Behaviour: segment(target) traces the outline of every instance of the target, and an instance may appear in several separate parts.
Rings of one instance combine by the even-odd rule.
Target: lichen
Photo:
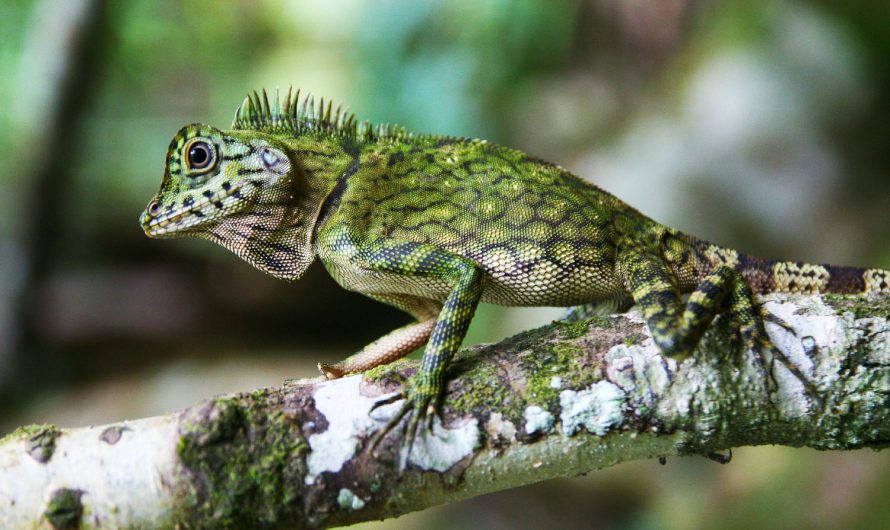
[[[548,411],[536,405],[532,405],[527,407],[524,413],[526,434],[532,435],[548,433],[552,428],[555,420],[553,415]]]
[[[301,507],[302,479],[305,473],[305,457],[308,447],[297,423],[255,395],[241,400],[233,398],[216,399],[187,412],[180,421],[180,438],[176,452],[191,477],[187,511],[181,514],[184,526],[198,528],[248,528],[280,525],[282,521],[299,520]]]
[[[622,422],[623,416],[622,412],[626,399],[625,393],[617,386],[607,381],[600,381],[587,389],[579,391],[565,390],[560,393],[560,404],[562,411],[560,417],[564,434],[570,436],[576,433],[583,427],[592,433],[601,436],[617,426]]]
[[[306,484],[312,484],[317,476],[325,472],[337,472],[357,451],[360,443],[359,436],[371,433],[374,429],[388,420],[387,412],[393,411],[393,405],[378,408],[372,415],[370,412],[375,400],[362,395],[359,389],[363,378],[355,376],[327,382],[319,386],[314,395],[315,407],[327,419],[328,428],[322,432],[311,434],[307,440],[312,450],[307,459],[308,472],[305,478]]]
[[[473,453],[480,446],[480,431],[477,418],[471,418],[445,428],[436,416],[433,421],[433,426],[431,430],[425,429],[419,433],[412,446],[409,458],[409,462],[423,469],[444,472],[450,469],[459,462]]]
[[[83,513],[83,506],[81,502],[83,491],[75,489],[61,488],[54,491],[51,496],[44,511],[44,517],[54,530],[74,530],[80,527],[81,520]]]
[[[361,510],[367,504],[364,500],[347,488],[342,488],[338,494],[337,500],[338,504],[341,508],[353,511]]]

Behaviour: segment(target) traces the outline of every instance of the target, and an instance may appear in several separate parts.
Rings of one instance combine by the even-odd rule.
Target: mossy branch
[[[374,454],[366,450],[367,440],[384,425],[398,404],[368,412],[378,397],[399,389],[399,382],[416,371],[416,362],[399,362],[364,375],[332,381],[303,380],[249,393],[214,398],[175,414],[106,426],[60,430],[50,426],[24,427],[0,441],[0,527],[109,528],[320,528],[392,516],[446,502],[559,476],[572,476],[633,459],[715,452],[742,445],[780,444],[838,450],[886,446],[890,438],[890,302],[887,298],[804,297],[770,296],[766,308],[792,325],[795,334],[768,323],[774,341],[812,384],[809,392],[779,359],[762,361],[735,345],[730,327],[718,323],[694,358],[678,363],[660,355],[635,314],[570,323],[560,322],[497,343],[464,350],[451,371],[442,422],[415,442],[406,472],[397,473],[399,433],[389,435]]]

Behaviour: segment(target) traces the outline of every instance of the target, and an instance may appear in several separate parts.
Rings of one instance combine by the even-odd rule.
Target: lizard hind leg
[[[403,310],[413,315],[418,321],[394,330],[366,346],[356,354],[334,364],[318,363],[318,368],[327,379],[337,379],[346,375],[363,372],[384,364],[388,364],[404,356],[427,343],[435,324],[437,316],[442,306],[439,302],[414,296],[394,294],[392,295],[369,295],[371,298]]]
[[[707,275],[690,295],[685,307],[681,299],[676,277],[662,258],[654,254],[635,254],[620,261],[620,270],[631,293],[647,322],[654,341],[665,355],[681,360],[691,355],[717,314],[724,314],[739,332],[747,350],[754,353],[760,371],[765,379],[768,392],[774,389],[776,381],[772,369],[772,361],[777,359],[800,381],[809,395],[814,396],[811,384],[798,368],[773,344],[765,330],[763,310],[754,300],[752,291],[741,275],[729,266],[720,266]]]

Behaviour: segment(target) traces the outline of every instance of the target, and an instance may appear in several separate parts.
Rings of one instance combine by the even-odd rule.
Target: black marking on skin
[[[434,148],[439,148],[447,146],[453,145],[464,142],[465,140],[457,138],[451,137],[444,137],[439,139],[434,145]]]
[[[318,157],[330,159],[335,157],[337,155],[335,153],[323,152],[310,149],[302,149],[297,152],[298,155],[308,154],[312,157]],[[351,154],[353,150],[348,146],[344,146],[344,149]]]
[[[208,199],[213,197],[214,193],[213,192],[209,190],[205,190],[202,194],[204,197],[208,198]]]
[[[361,164],[360,155],[360,151],[355,145],[345,145],[344,150],[352,156],[352,162],[345,172],[339,176],[334,187],[322,203],[319,212],[311,237],[312,244],[314,244],[317,236],[318,228],[322,226],[339,206],[343,195],[346,190],[349,178],[359,170]]]
[[[221,186],[224,189],[222,190],[229,191],[231,188],[231,184],[228,182],[223,182]]]
[[[848,294],[865,292],[865,286],[864,275],[865,269],[852,267],[826,266],[829,276],[826,288],[828,291],[841,294],[850,293]]]
[[[239,176],[250,175],[261,173],[263,172],[263,170],[258,168],[242,168],[244,167],[237,169],[237,175]]]
[[[387,167],[392,167],[401,162],[405,160],[405,153],[401,151],[398,151],[391,154],[387,162]]]

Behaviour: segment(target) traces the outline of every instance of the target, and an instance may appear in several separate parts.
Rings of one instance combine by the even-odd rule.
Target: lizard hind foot
[[[319,362],[316,367],[327,380],[332,380],[342,378],[346,373],[344,370],[340,369],[335,365],[324,364]]]
[[[776,369],[775,362],[777,361],[801,384],[804,396],[809,399],[815,408],[822,409],[822,403],[817,387],[789,357],[771,341],[765,330],[761,329],[758,333],[751,334],[743,331],[747,350],[753,352],[759,368],[765,379],[766,390],[771,400],[774,393],[778,390],[779,382],[776,376]]]

